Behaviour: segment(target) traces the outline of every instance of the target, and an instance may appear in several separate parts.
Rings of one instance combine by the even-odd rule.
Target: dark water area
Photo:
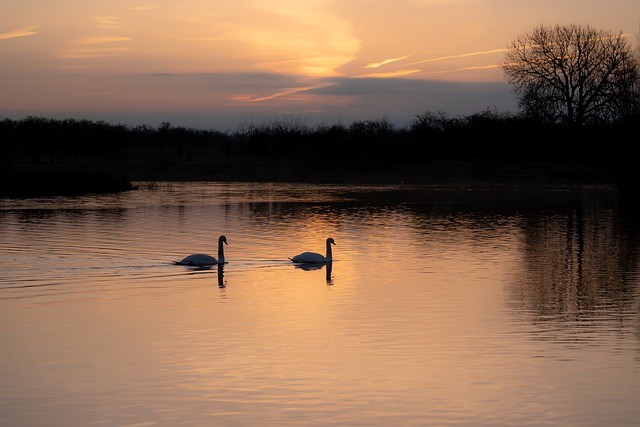
[[[94,193],[96,194],[114,193],[133,190],[133,183],[125,177],[105,172],[97,172],[86,170],[44,169],[39,168],[38,170],[29,170],[23,169],[16,171],[0,171],[0,197],[20,197],[67,196],[81,195]]]

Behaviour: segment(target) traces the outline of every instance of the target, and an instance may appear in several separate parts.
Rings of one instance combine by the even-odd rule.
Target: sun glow
[[[256,2],[251,14],[232,22],[212,15],[207,18],[192,16],[183,19],[196,20],[211,29],[208,38],[236,48],[227,51],[236,60],[249,63],[253,68],[279,73],[318,77],[339,75],[336,69],[355,59],[360,41],[354,37],[351,25],[345,20],[330,12],[327,1],[307,1],[303,3],[283,0],[274,2]]]

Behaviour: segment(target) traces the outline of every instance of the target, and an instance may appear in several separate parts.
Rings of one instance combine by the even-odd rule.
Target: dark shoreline
[[[30,170],[4,171],[0,173],[0,198],[23,198],[57,196],[76,196],[88,194],[100,194],[126,192],[134,189],[133,183],[125,177],[102,172],[95,172],[83,170],[71,170],[54,169],[50,170]]]

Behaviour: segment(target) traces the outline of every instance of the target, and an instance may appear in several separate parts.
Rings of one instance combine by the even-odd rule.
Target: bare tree
[[[590,123],[613,122],[638,112],[640,66],[632,48],[622,33],[615,34],[577,25],[561,26],[551,27],[539,26],[529,34],[522,35],[510,44],[502,67],[508,82],[514,86],[514,92],[519,98],[519,105],[524,114],[552,122],[578,126]]]

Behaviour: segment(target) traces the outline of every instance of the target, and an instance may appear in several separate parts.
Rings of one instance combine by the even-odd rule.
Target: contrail
[[[298,88],[285,89],[279,92],[273,93],[273,94],[261,97],[254,97],[243,95],[237,95],[232,97],[231,99],[236,101],[249,102],[247,103],[261,102],[281,97],[320,88],[334,85],[331,83],[329,84],[321,84],[310,86]]]
[[[387,72],[372,73],[366,74],[356,75],[352,78],[380,78],[399,77],[417,73],[423,71],[419,69],[409,69],[407,70],[403,70]]]
[[[386,64],[398,61],[405,59],[409,57],[409,55],[407,55],[402,57],[387,59],[379,62],[367,64],[362,68],[377,68]]]
[[[476,66],[472,66],[453,69],[445,70],[438,71],[424,72],[424,74],[441,74],[454,72],[461,71],[472,70],[483,69],[487,69],[498,68],[502,66],[499,64],[491,64],[493,65]]]
[[[445,56],[441,57],[422,60],[411,63],[405,65],[412,65],[430,62],[442,61],[442,60],[458,58],[489,54],[503,52],[510,50],[507,48],[499,48],[501,49],[496,49],[484,51],[480,51],[462,54]]]

